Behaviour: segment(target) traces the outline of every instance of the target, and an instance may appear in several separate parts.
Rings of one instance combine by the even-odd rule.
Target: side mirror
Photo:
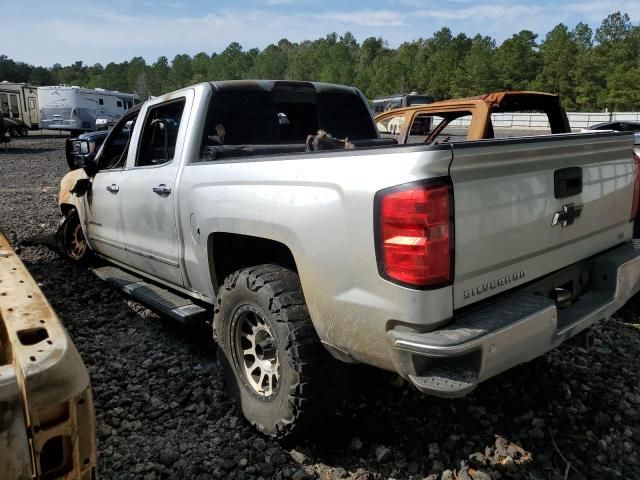
[[[90,152],[82,157],[82,167],[85,171],[88,176],[93,177],[98,171],[98,160],[97,156],[95,152]]]

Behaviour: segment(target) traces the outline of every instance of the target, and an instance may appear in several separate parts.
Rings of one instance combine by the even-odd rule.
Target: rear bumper
[[[421,392],[443,397],[458,397],[470,392],[481,382],[512,367],[540,356],[604,318],[612,314],[625,304],[627,300],[640,290],[640,244],[629,243],[582,262],[590,273],[589,288],[578,300],[566,308],[558,309],[550,298],[533,294],[536,285],[515,292],[507,297],[456,318],[454,322],[441,329],[427,333],[420,333],[392,330],[387,334],[393,348],[394,365],[400,374],[408,378]]]

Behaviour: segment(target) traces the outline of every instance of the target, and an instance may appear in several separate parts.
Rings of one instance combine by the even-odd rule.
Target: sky
[[[332,32],[340,34],[351,31],[359,42],[371,36],[382,37],[393,48],[404,42],[427,37],[446,25],[454,34],[463,33],[472,36],[478,33],[493,37],[499,43],[523,29],[533,30],[542,40],[547,32],[561,22],[572,28],[579,22],[588,23],[594,31],[607,15],[617,10],[628,13],[635,25],[640,19],[640,0],[610,2],[599,0],[365,0],[238,0],[234,2],[195,0],[104,0],[100,1],[30,0],[24,3],[13,0],[0,0],[3,21],[0,27],[0,53],[18,61],[49,67],[56,63],[67,65],[79,60],[87,64],[121,62],[140,55],[150,64],[162,55],[170,60],[177,54],[188,54],[221,52],[231,42],[238,42],[247,50],[255,47],[261,49],[285,37],[292,42],[314,40]]]

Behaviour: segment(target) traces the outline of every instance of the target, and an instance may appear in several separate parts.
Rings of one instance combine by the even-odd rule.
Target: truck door
[[[105,141],[96,158],[99,170],[92,179],[92,186],[90,192],[84,196],[85,206],[85,225],[88,238],[92,248],[101,254],[121,262],[128,261],[123,236],[124,221],[122,216],[120,185],[129,152],[131,135],[139,112],[135,111],[123,118],[114,128]]]
[[[129,158],[127,169],[123,177],[120,193],[122,202],[121,207],[125,226],[124,237],[128,258],[127,264],[138,270],[177,285],[182,285],[183,281],[179,263],[180,245],[178,234],[176,197],[175,192],[182,150],[187,128],[186,114],[193,98],[193,92],[182,92],[170,100],[152,104],[147,107],[135,156]]]

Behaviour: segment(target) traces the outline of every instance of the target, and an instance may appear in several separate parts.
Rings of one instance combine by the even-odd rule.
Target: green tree
[[[564,99],[568,102],[572,102],[571,99],[575,98],[576,79],[571,73],[575,70],[578,51],[578,46],[567,26],[561,23],[548,33],[545,39],[540,46],[540,54],[541,70],[538,78],[536,87],[542,90],[561,94]]]
[[[523,30],[506,40],[497,48],[495,58],[495,65],[498,81],[501,87],[510,90],[525,90],[530,88],[537,75],[539,68],[539,55],[536,41],[537,35],[528,30]]]

